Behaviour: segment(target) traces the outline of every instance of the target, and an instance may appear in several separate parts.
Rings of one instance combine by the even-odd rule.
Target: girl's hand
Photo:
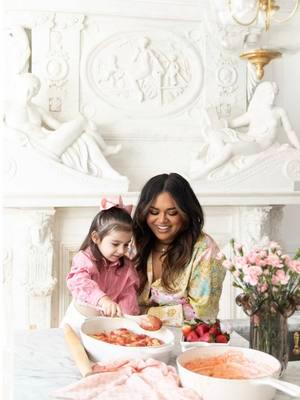
[[[113,317],[118,316],[122,316],[122,312],[121,309],[117,303],[111,300],[112,299],[108,296],[103,296],[98,302],[98,304],[105,316]]]

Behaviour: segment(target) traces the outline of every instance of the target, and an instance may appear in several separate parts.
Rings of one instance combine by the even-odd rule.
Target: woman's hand
[[[116,316],[122,316],[122,312],[121,309],[117,303],[111,300],[112,299],[108,296],[104,296],[98,301],[98,305],[101,309],[105,316],[115,317]]]

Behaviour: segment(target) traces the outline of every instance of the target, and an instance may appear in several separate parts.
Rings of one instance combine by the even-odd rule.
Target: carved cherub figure
[[[75,119],[67,122],[60,122],[51,115],[48,111],[34,103],[32,100],[38,93],[41,85],[39,78],[30,73],[24,73],[16,76],[16,92],[12,101],[8,102],[5,112],[5,122],[7,127],[12,128],[25,135],[27,140],[34,149],[53,159],[66,165],[76,170],[91,175],[111,179],[116,179],[121,177],[118,172],[113,169],[107,161],[104,155],[117,153],[120,149],[122,145],[108,146],[103,139],[96,124],[92,121],[86,119],[83,115],[79,114]]]
[[[207,141],[204,147],[206,151],[205,155],[198,159],[192,160],[190,168],[190,178],[195,179],[202,178],[206,176],[215,169],[226,164],[235,156],[245,156],[258,154],[267,150],[272,151],[272,147],[277,143],[279,126],[282,124],[291,146],[300,150],[300,142],[295,132],[292,128],[286,112],[283,108],[275,106],[274,101],[278,91],[277,83],[265,81],[259,84],[254,93],[247,111],[240,116],[228,122],[226,127],[222,129],[217,129],[209,128],[205,134]],[[248,126],[247,132],[243,133],[236,130],[238,127]]]

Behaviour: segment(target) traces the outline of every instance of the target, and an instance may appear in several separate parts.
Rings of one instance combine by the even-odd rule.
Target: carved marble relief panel
[[[246,86],[245,82],[246,78],[246,65],[234,54],[219,47],[215,42],[215,37],[207,35],[205,40],[206,50],[206,70],[204,86],[210,89],[205,91],[206,97],[206,107],[215,107],[217,114],[220,119],[229,119],[245,110],[246,104]]]
[[[101,100],[130,114],[148,117],[155,117],[169,114],[185,108],[189,104],[194,101],[202,89],[203,75],[202,59],[196,48],[184,38],[168,31],[156,30],[147,30],[143,31],[133,31],[121,32],[99,42],[94,49],[87,55],[86,68],[88,83],[94,92]]]
[[[84,16],[76,13],[74,14],[70,13],[66,14],[57,13],[52,15],[51,23],[43,25],[33,24],[32,29],[32,43],[34,47],[32,53],[32,72],[36,74],[41,80],[43,84],[37,100],[46,108],[55,115],[64,119],[72,118],[79,110],[79,80],[78,80],[80,60],[80,36],[83,26]],[[37,20],[40,14],[36,14]]]

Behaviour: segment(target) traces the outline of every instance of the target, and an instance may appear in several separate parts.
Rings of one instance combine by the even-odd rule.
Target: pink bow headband
[[[116,207],[125,210],[130,216],[133,208],[133,205],[125,205],[121,196],[117,197],[119,198],[113,199],[106,199],[105,197],[101,199],[100,211],[101,210],[108,210],[111,208]]]

